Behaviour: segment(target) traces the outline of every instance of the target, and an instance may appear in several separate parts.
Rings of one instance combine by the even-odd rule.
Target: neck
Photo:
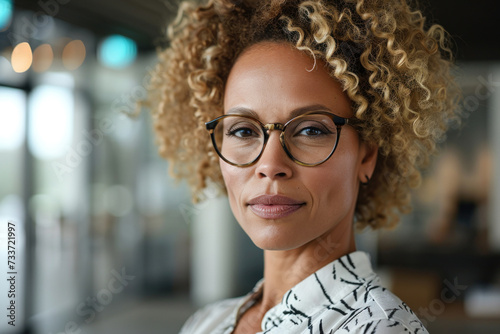
[[[354,233],[351,225],[343,224],[339,224],[329,232],[306,244],[293,250],[277,251],[266,250],[264,253],[264,286],[262,298],[259,304],[262,314],[281,302],[282,298],[287,291],[312,274],[329,263],[339,258],[356,250],[354,238]]]

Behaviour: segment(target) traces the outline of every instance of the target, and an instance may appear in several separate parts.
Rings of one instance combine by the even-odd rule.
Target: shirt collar
[[[307,314],[313,314],[321,311],[327,308],[331,309],[345,297],[353,292],[355,299],[363,296],[356,296],[356,290],[367,280],[376,276],[372,270],[368,254],[360,251],[356,251],[340,258],[330,263],[317,271],[296,285],[285,293],[281,302],[266,313],[262,321],[262,329],[268,329],[283,321],[283,317],[287,315],[294,314],[300,315],[301,310],[307,310]],[[262,289],[262,282],[259,282],[258,290]]]

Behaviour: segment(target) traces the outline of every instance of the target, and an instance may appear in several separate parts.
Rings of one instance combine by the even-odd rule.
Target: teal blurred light
[[[98,57],[101,62],[106,66],[113,68],[123,68],[131,64],[135,59],[137,55],[137,48],[136,43],[132,40],[128,38],[121,35],[111,35],[106,38],[101,42],[98,53]]]
[[[13,12],[13,5],[12,0],[0,0],[0,31],[5,29],[6,28],[7,28],[11,21],[11,19]]]

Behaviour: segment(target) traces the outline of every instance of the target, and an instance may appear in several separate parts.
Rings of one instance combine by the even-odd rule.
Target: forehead
[[[263,42],[250,47],[242,53],[235,63],[227,80],[224,97],[224,109],[226,113],[233,108],[246,108],[254,111],[261,119],[274,121],[286,119],[291,111],[313,105],[324,105],[333,113],[343,117],[352,117],[351,103],[339,82],[330,76],[328,66],[321,60],[315,60],[304,52],[298,50],[287,44],[268,42]]]

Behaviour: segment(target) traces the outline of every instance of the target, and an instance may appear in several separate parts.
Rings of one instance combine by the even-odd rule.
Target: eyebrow
[[[310,105],[294,109],[290,113],[290,118],[293,118],[302,114],[313,111],[325,111],[332,112],[331,109],[321,104],[313,104],[315,105]],[[259,120],[259,117],[255,111],[249,108],[243,107],[233,107],[228,110],[226,114],[235,114],[240,115],[251,116]]]

